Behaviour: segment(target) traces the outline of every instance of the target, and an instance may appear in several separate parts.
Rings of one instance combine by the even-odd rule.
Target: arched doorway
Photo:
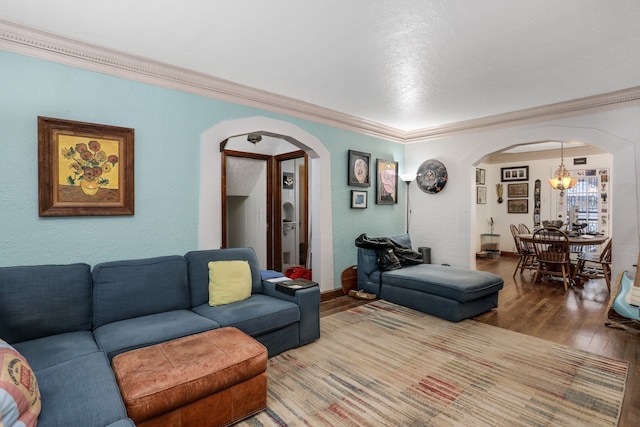
[[[200,158],[200,188],[199,205],[198,248],[203,249],[219,248],[221,244],[221,192],[220,188],[221,166],[220,142],[234,136],[255,133],[282,138],[299,148],[307,154],[309,161],[309,187],[310,243],[311,263],[314,281],[319,283],[321,291],[334,289],[333,258],[333,235],[330,186],[331,180],[330,154],[324,145],[313,135],[290,123],[260,116],[222,122],[204,132],[201,137]]]
[[[477,142],[463,160],[469,167],[470,178],[476,167],[489,155],[494,154],[514,145],[525,144],[535,141],[553,140],[580,141],[603,150],[612,155],[612,183],[611,191],[612,199],[622,203],[617,206],[630,205],[629,210],[620,208],[613,210],[611,217],[612,238],[615,235],[613,251],[613,272],[629,268],[637,260],[637,238],[638,222],[635,192],[636,188],[635,176],[636,172],[634,145],[628,140],[622,137],[595,127],[544,124],[541,126],[534,124],[495,130],[479,136],[475,135]],[[470,264],[475,265],[474,253],[479,244],[478,239],[481,232],[476,225],[475,187],[470,187],[469,198],[471,202],[471,242],[470,254],[473,258]],[[491,189],[494,196],[496,189]]]

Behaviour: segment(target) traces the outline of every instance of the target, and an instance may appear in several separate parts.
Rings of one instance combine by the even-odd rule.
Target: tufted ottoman
[[[262,344],[235,328],[225,327],[122,353],[113,358],[112,365],[129,417],[140,427],[170,426],[175,427],[195,427],[228,425],[265,409],[267,397],[267,350]]]

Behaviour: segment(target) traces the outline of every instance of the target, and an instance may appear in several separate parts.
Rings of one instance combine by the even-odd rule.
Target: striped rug
[[[470,320],[452,323],[381,300],[321,319],[321,340],[271,358],[268,365],[268,409],[239,424],[247,426],[616,426],[624,394],[628,368],[628,362],[607,358]]]

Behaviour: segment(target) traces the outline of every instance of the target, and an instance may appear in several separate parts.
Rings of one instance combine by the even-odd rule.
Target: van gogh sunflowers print
[[[59,135],[60,156],[59,161],[59,184],[61,188],[61,199],[73,200],[83,195],[98,198],[108,198],[108,191],[103,191],[104,195],[100,193],[101,189],[107,189],[117,190],[119,186],[119,178],[118,167],[119,163],[118,148],[118,141],[114,140],[90,138],[67,135]],[[65,191],[64,186],[71,186],[81,190],[81,193],[70,188]]]

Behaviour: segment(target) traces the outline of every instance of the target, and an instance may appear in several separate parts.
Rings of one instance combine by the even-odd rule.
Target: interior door
[[[249,153],[224,151],[222,157],[222,248],[252,247],[256,253],[259,264],[262,268],[273,269],[273,263],[273,207],[273,157]]]
[[[222,154],[222,240],[222,247],[254,247],[261,268],[283,271],[292,266],[308,264],[308,185],[307,158],[304,152],[298,151],[272,156],[226,150]]]
[[[278,181],[282,184],[276,186],[275,196],[274,229],[274,267],[279,271],[285,271],[292,266],[308,266],[308,184],[307,159],[304,152],[298,151],[276,156]]]

